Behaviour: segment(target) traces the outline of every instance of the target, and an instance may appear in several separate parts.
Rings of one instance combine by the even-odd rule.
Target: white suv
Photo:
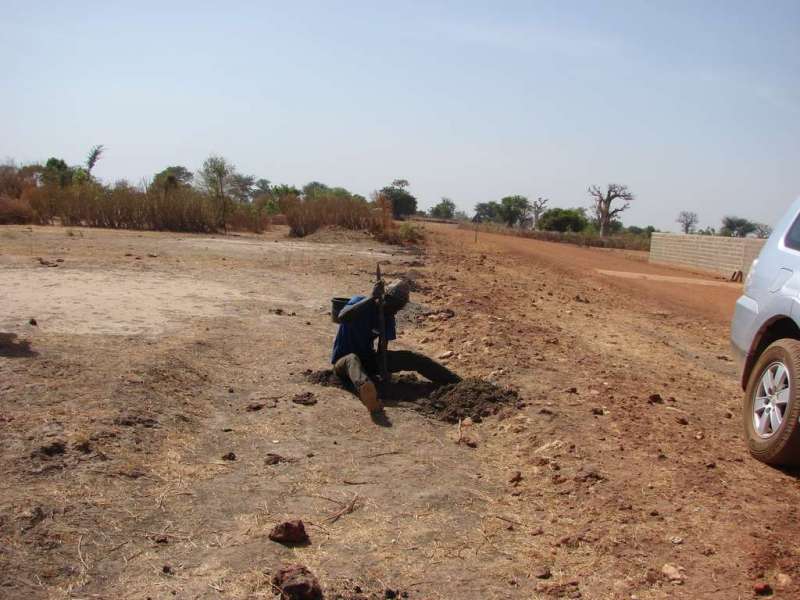
[[[743,411],[744,427],[751,455],[764,462],[776,465],[800,465],[800,338],[800,198],[793,204],[774,229],[751,268],[745,283],[744,292],[737,302],[732,324],[731,338],[734,352],[741,361],[741,384],[745,392]]]

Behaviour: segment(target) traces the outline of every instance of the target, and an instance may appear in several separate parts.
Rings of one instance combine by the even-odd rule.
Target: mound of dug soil
[[[420,411],[441,420],[452,423],[456,423],[460,420],[468,417],[477,422],[486,417],[496,414],[505,406],[520,408],[524,406],[517,392],[513,390],[497,386],[489,382],[475,378],[469,378],[458,383],[443,386],[433,391],[429,396],[418,399],[416,403]]]
[[[524,405],[516,391],[476,378],[468,378],[456,384],[440,386],[419,378],[415,374],[404,374],[394,375],[392,385],[387,389],[382,391],[382,400],[389,405],[406,402],[416,410],[427,416],[452,423],[468,417],[477,423],[486,417],[497,414],[505,405],[521,409]],[[306,379],[313,384],[352,390],[329,369],[317,371],[307,370],[305,374]]]

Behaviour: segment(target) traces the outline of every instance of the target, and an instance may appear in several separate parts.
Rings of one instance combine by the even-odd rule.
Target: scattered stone
[[[551,576],[551,569],[546,566],[540,566],[534,568],[532,572],[533,576],[538,579],[549,579]]]
[[[307,406],[313,405],[317,403],[317,400],[315,396],[312,392],[304,392],[294,396],[292,399],[292,403]]]
[[[776,577],[776,587],[779,589],[787,589],[792,583],[792,578],[788,574],[782,573],[778,573]]]
[[[306,532],[303,521],[298,519],[281,523],[275,526],[271,531],[268,536],[270,540],[286,545],[295,545],[308,544],[310,540]]]
[[[259,411],[264,408],[264,404],[262,403],[255,402],[248,404],[248,405],[246,409],[247,411],[254,412]]]
[[[272,453],[268,453],[264,461],[267,466],[275,465],[284,462],[288,462],[288,459],[278,454]]]
[[[165,535],[160,535],[154,538],[154,542],[158,544],[168,544],[169,541],[167,536]]]
[[[82,453],[87,454],[91,452],[91,443],[87,438],[82,440],[76,441],[73,445],[74,449]]]
[[[29,321],[29,325],[34,326],[38,326],[38,323],[36,319],[34,318],[30,318]]]
[[[758,596],[770,596],[773,594],[773,590],[770,584],[765,582],[761,582],[754,585],[753,589],[755,594]]]
[[[600,407],[594,407],[591,411],[593,415],[603,416],[605,413],[604,409]]]
[[[679,424],[684,425],[688,425],[689,423],[688,419],[684,416],[679,416],[677,417],[676,418],[676,422]]]
[[[229,387],[228,389],[228,393],[233,394],[235,391],[233,387]]]
[[[566,388],[565,392],[571,394],[577,394],[578,392],[578,391],[577,387],[571,387],[567,389]]]
[[[671,538],[671,543],[675,545],[681,545],[684,541],[682,537],[676,536]]]
[[[716,464],[714,461],[710,461],[706,463],[705,466],[708,469],[712,469],[716,468],[717,465]]]
[[[147,428],[153,428],[158,427],[159,423],[155,419],[138,415],[125,414],[115,418],[114,423],[115,425],[131,427],[134,426],[141,426]]]
[[[667,580],[674,584],[681,584],[684,582],[685,576],[681,573],[681,569],[671,564],[667,563],[668,564],[664,564],[661,570],[662,574],[667,578]]]
[[[442,353],[438,355],[438,359],[446,359],[450,358],[454,355],[454,351],[450,350]]]
[[[268,311],[272,314],[274,314],[280,316],[284,314],[284,310],[280,308],[275,308]]]
[[[655,393],[650,395],[648,399],[648,403],[653,404],[662,404],[665,402],[664,401],[661,395],[657,393]]]
[[[66,450],[66,443],[62,441],[54,441],[49,444],[44,445],[35,450],[31,453],[31,457],[51,458],[58,455],[63,455]]]
[[[166,574],[167,575],[171,575],[175,574],[173,569],[169,564],[165,564],[162,568],[162,573]]]
[[[515,485],[519,483],[523,480],[523,477],[520,471],[516,471],[509,480],[509,484]]]
[[[272,577],[272,586],[280,595],[281,600],[322,600],[323,596],[321,587],[317,579],[311,571],[306,567],[302,565],[291,565],[282,568]]]
[[[583,465],[578,471],[574,477],[574,481],[593,482],[604,481],[605,477],[598,470],[594,465]]]
[[[222,460],[231,461],[235,461],[237,457],[235,453],[233,452],[229,452],[221,456]]]

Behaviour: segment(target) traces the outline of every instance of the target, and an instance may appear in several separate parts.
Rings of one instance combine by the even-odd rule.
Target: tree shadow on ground
[[[31,357],[38,356],[38,352],[31,349],[29,340],[19,340],[17,335],[12,333],[6,333],[0,332],[0,357],[17,358]]]

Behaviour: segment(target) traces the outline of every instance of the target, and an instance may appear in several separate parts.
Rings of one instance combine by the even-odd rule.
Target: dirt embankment
[[[735,598],[773,591],[777,598],[797,595],[800,487],[795,476],[765,467],[747,457],[741,438],[734,367],[728,359],[725,320],[698,307],[695,288],[657,289],[583,270],[556,245],[520,240],[532,247],[511,247],[486,236],[475,246],[460,234],[432,227],[426,256],[408,256],[370,242],[288,242],[282,232],[234,238],[83,230],[72,237],[59,228],[3,228],[0,236],[0,375],[0,473],[6,483],[0,497],[0,597],[272,598],[283,568],[303,564],[328,597],[491,598]],[[352,394],[341,388],[308,383],[306,371],[326,368],[334,328],[327,314],[329,297],[368,291],[376,260],[390,273],[416,272],[415,311],[400,323],[400,345],[440,357],[461,374],[517,391],[500,410],[476,408],[469,396],[402,379],[387,405],[392,428],[375,427]],[[269,539],[277,525],[302,519],[308,543],[287,545]],[[638,262],[615,256],[611,270],[634,271]],[[587,250],[586,260],[600,266],[610,253]],[[426,404],[446,421],[421,413]]]

